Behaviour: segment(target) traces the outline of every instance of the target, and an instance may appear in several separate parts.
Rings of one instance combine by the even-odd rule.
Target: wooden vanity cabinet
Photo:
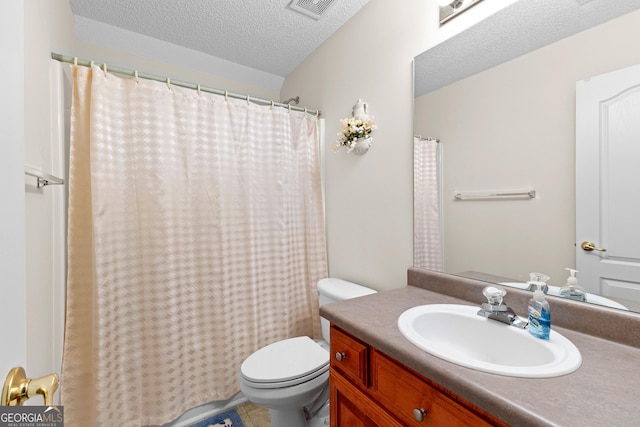
[[[337,327],[332,324],[331,329],[330,393],[331,427],[412,426],[469,426],[480,427],[497,426],[504,427],[508,425],[449,391]]]

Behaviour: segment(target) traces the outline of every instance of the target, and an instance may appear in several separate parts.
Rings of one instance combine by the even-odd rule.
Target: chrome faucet
[[[494,286],[488,286],[483,289],[483,295],[487,298],[487,302],[482,304],[480,309],[477,314],[490,319],[497,320],[503,323],[523,329],[528,326],[528,322],[522,319],[516,314],[512,308],[503,303],[503,298],[506,293],[506,291],[502,288]]]

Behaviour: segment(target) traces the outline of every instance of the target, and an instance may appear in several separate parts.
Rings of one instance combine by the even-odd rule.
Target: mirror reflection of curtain
[[[441,238],[439,191],[439,141],[429,138],[425,139],[417,136],[414,139],[414,266],[439,271],[443,271],[443,266]]]
[[[317,117],[254,104],[141,79],[137,80],[104,73],[98,68],[73,67],[74,77],[71,136],[67,308],[63,369],[62,401],[69,426],[134,426],[163,424],[199,404],[227,399],[239,391],[237,376],[242,361],[255,350],[277,340],[302,335],[320,337],[316,282],[327,275],[326,250],[321,190]]]

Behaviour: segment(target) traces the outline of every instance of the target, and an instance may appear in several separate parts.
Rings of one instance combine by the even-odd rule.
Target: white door
[[[0,17],[0,48],[5,56],[0,72],[0,79],[4,94],[0,98],[0,122],[2,126],[2,134],[0,162],[0,195],[2,199],[0,206],[0,350],[0,383],[4,382],[5,376],[12,367],[26,364],[26,316],[27,298],[25,283],[25,242],[24,231],[25,227],[24,210],[25,199],[24,182],[24,111],[23,107],[24,89],[23,79],[24,69],[24,45],[23,2],[18,0],[3,2]]]
[[[587,291],[605,296],[640,301],[640,65],[638,65],[577,82],[576,87],[576,260],[579,282]]]
[[[40,5],[22,0],[3,1],[0,16],[0,48],[6,60],[0,70],[3,94],[0,98],[0,121],[2,128],[0,167],[0,273],[0,388],[11,368],[23,367],[28,378],[35,378],[60,372],[64,318],[64,298],[65,252],[64,237],[65,187],[59,186],[37,188],[35,178],[25,176],[25,163],[54,175],[64,177],[64,127],[63,84],[60,67],[47,68],[48,58],[44,55],[44,66],[25,67],[41,56],[31,54],[39,48],[37,40],[44,40],[47,50],[49,33],[45,27],[33,25],[34,11]],[[45,401],[40,396],[27,400],[26,405],[42,405]],[[25,97],[25,82],[29,87],[28,93],[37,93],[39,98]],[[30,41],[25,43],[25,28],[30,28]],[[54,403],[58,403],[60,392],[55,392]],[[43,28],[42,34],[36,32]]]

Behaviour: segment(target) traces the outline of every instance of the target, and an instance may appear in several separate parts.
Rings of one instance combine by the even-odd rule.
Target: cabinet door
[[[414,426],[418,427],[429,426],[465,427],[470,426],[478,427],[507,426],[505,424],[477,408],[472,408],[472,405],[454,394],[438,388],[435,384],[422,377],[377,351],[373,350],[371,356],[371,388],[372,396],[388,409],[407,426]],[[418,412],[418,420],[414,412]]]
[[[373,401],[366,396],[363,392],[349,382],[338,373],[332,370],[330,376],[330,400],[331,398],[330,412],[331,427],[402,427],[403,425],[396,420]]]

